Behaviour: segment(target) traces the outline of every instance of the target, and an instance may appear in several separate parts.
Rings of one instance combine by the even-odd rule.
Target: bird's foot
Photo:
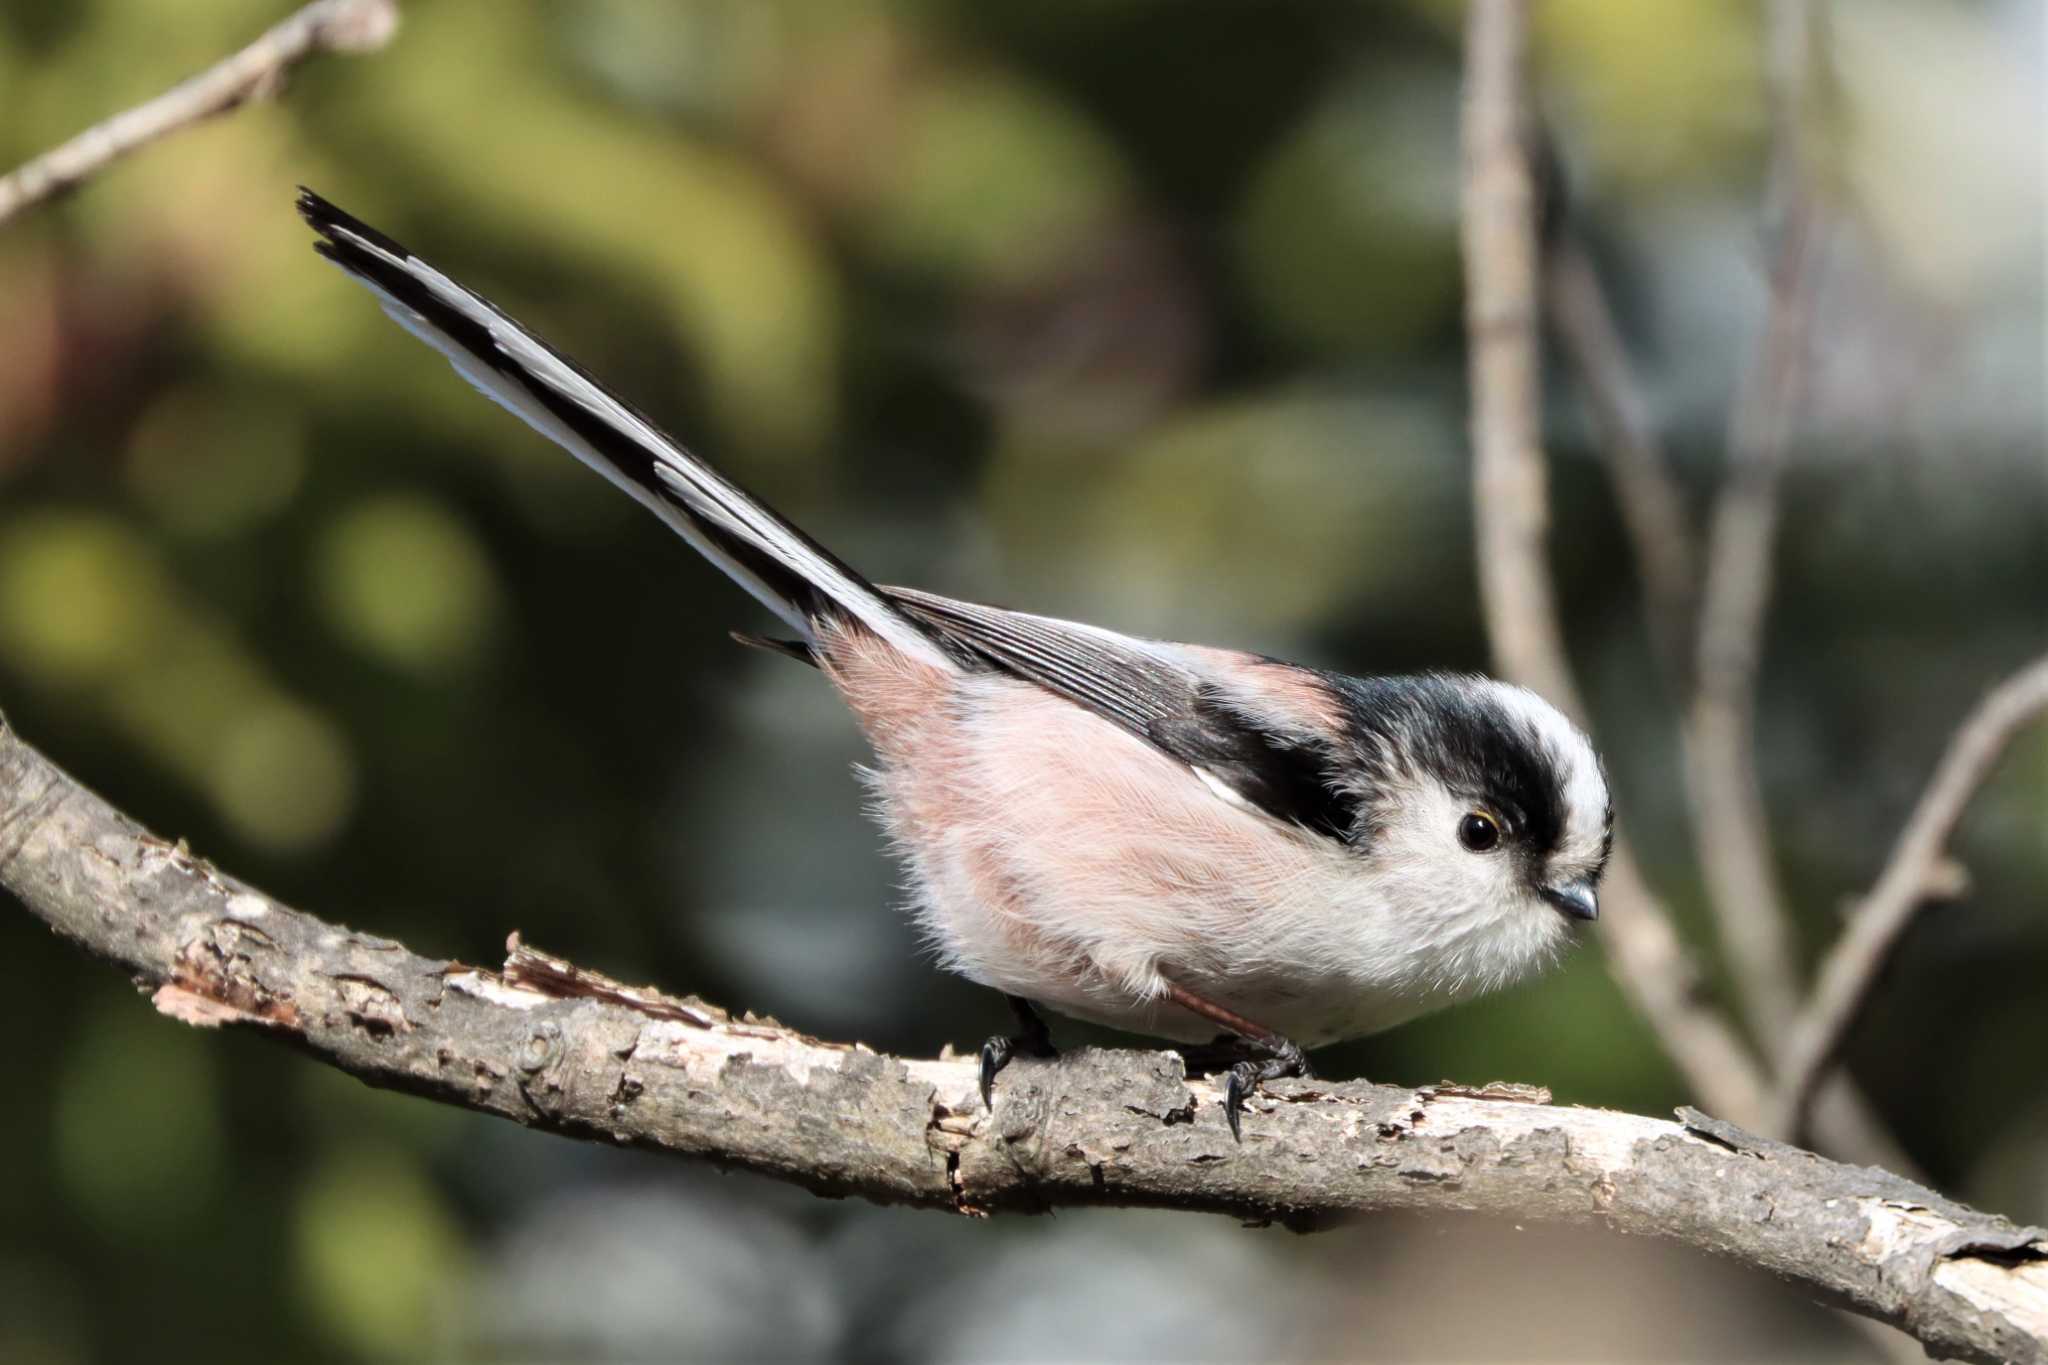
[[[983,1043],[980,1053],[979,1088],[985,1107],[992,1110],[992,1087],[997,1074],[1017,1055],[1048,1058],[1058,1055],[1046,1025],[1030,1002],[1020,997],[1005,996],[1019,1027],[1015,1034],[992,1036]]]
[[[1285,1038],[1277,1038],[1269,1043],[1261,1043],[1269,1055],[1238,1061],[1229,1068],[1225,1090],[1226,1119],[1235,1141],[1242,1143],[1241,1116],[1246,1098],[1265,1081],[1293,1077],[1307,1078],[1313,1074],[1301,1048]]]
[[[1237,1059],[1229,1066],[1225,1095],[1226,1118],[1234,1139],[1241,1143],[1241,1115],[1246,1097],[1265,1081],[1287,1077],[1306,1077],[1312,1074],[1302,1049],[1286,1037],[1169,979],[1165,984],[1166,1000],[1230,1032],[1196,1053],[1214,1057],[1235,1042]]]

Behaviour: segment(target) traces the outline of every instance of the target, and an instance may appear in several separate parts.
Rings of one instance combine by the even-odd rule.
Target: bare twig
[[[1557,617],[1552,577],[1543,563],[1550,510],[1540,432],[1536,203],[1525,133],[1521,67],[1526,43],[1526,8],[1513,0],[1497,0],[1470,6],[1463,136],[1465,185],[1462,230],[1467,277],[1466,320],[1470,361],[1474,472],[1481,595],[1497,660],[1504,672],[1563,705],[1579,710],[1568,664],[1548,634]]]
[[[1686,770],[1702,871],[1752,1030],[1760,1038],[1777,1038],[1799,1006],[1799,956],[1778,880],[1756,764],[1755,703],[1761,637],[1772,585],[1780,483],[1795,415],[1804,400],[1818,235],[1814,206],[1799,167],[1800,111],[1806,55],[1807,0],[1777,0],[1771,7],[1771,103],[1775,120],[1772,181],[1782,212],[1764,325],[1730,423],[1728,471],[1710,525],[1700,613],[1695,689],[1684,727]]]
[[[35,158],[0,179],[0,223],[5,223],[25,208],[79,184],[125,154],[150,141],[254,99],[273,96],[293,67],[318,52],[359,53],[383,47],[395,30],[399,14],[395,0],[314,0],[230,57],[148,102],[116,115]]]
[[[1777,1038],[1799,1007],[1798,953],[1769,841],[1769,824],[1755,762],[1757,669],[1778,530],[1778,491],[1794,420],[1806,391],[1808,336],[1815,294],[1815,214],[1798,163],[1800,92],[1805,78],[1807,0],[1776,0],[1768,12],[1772,35],[1773,187],[1782,215],[1761,336],[1729,426],[1729,465],[1708,532],[1694,696],[1686,721],[1686,766],[1702,875],[1756,1038]]]
[[[1687,512],[1599,277],[1580,239],[1562,232],[1549,250],[1545,273],[1545,297],[1552,326],[1577,371],[1600,434],[1617,501],[1643,583],[1644,609],[1651,643],[1672,698],[1685,696],[1691,677],[1690,645],[1697,602],[1696,549]]]
[[[1766,216],[1769,221],[1787,223],[1807,194],[1807,171],[1804,141],[1809,78],[1813,68],[1814,32],[1824,0],[1767,0],[1765,43],[1765,93],[1772,144],[1766,191]]]
[[[1941,890],[1948,877],[1944,850],[1965,808],[2016,733],[2048,709],[2048,655],[2021,670],[1987,695],[1956,733],[1901,834],[1880,877],[1852,913],[1847,928],[1824,960],[1813,994],[1789,1032],[1780,1067],[1781,1093],[1778,1128],[1789,1133],[1800,1129],[1820,1083],[1888,957],[1918,909]]]
[[[1533,688],[1577,718],[1585,715],[1565,650],[1546,553],[1548,517],[1546,471],[1540,439],[1535,208],[1523,119],[1522,65],[1526,43],[1526,11],[1520,0],[1476,0],[1469,9],[1464,127],[1463,226],[1472,399],[1475,518],[1483,606],[1497,666],[1504,676]],[[1744,1123],[1761,1123],[1767,1115],[1767,1093],[1760,1069],[1719,1013],[1698,999],[1696,978],[1668,914],[1649,890],[1625,840],[1619,842],[1602,892],[1610,910],[1601,920],[1616,979],[1703,1100]]]
[[[1017,1061],[1004,1074],[992,1114],[980,1105],[973,1059],[904,1060],[809,1038],[770,1022],[616,983],[514,943],[500,973],[418,957],[398,943],[351,932],[286,907],[142,830],[0,726],[0,883],[62,935],[135,976],[161,1012],[192,1025],[259,1029],[369,1083],[576,1137],[736,1165],[823,1192],[981,1215],[1103,1205],[1171,1207],[1309,1227],[1388,1208],[1429,1209],[1600,1225],[1711,1250],[1794,1282],[1811,1296],[1905,1328],[1935,1352],[1966,1359],[2048,1361],[2048,1233],[1985,1215],[1883,1171],[1838,1165],[1688,1110],[1678,1123],[1445,1088],[1277,1082],[1247,1118],[1245,1143],[1231,1140],[1216,1084],[1187,1077],[1177,1053],[1078,1051],[1052,1062]]]
[[[1810,234],[1801,215],[1773,278],[1771,312],[1748,386],[1735,417],[1731,466],[1715,509],[1709,536],[1694,694],[1684,728],[1686,764],[1703,875],[1754,1029],[1761,1038],[1775,1036],[1798,1006],[1798,956],[1775,870],[1755,757],[1755,693],[1761,631],[1771,586],[1779,486],[1791,409],[1803,366],[1811,274],[1806,258]]]

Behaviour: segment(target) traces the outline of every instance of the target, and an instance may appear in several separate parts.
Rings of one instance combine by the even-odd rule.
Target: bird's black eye
[[[1500,839],[1500,828],[1495,819],[1484,812],[1475,811],[1467,814],[1462,818],[1458,831],[1459,840],[1466,850],[1476,853],[1484,853],[1492,850],[1498,846]]]

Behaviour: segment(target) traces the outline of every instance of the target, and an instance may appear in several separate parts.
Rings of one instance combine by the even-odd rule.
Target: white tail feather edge
[[[812,643],[816,625],[800,609],[720,549],[692,522],[693,517],[709,521],[730,535],[750,543],[814,587],[890,645],[928,664],[951,671],[958,666],[925,634],[872,589],[787,531],[779,518],[716,475],[697,458],[658,431],[479,296],[415,256],[401,256],[340,224],[327,224],[322,230],[410,275],[444,303],[485,329],[502,357],[648,452],[660,483],[682,506],[669,502],[635,482],[525,390],[427,317],[341,261],[334,264],[377,296],[386,313],[407,330],[442,354],[468,383],[645,505],[736,583]]]

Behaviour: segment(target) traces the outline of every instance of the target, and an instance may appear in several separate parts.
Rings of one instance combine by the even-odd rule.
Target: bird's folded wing
[[[1001,672],[1044,687],[1109,720],[1185,764],[1221,798],[1322,835],[1343,838],[1352,832],[1357,812],[1356,797],[1336,785],[1328,743],[1260,710],[1258,694],[1216,663],[1221,651],[1195,652],[1086,625],[948,598],[914,589],[887,586],[882,593],[935,634],[965,648]],[[1243,668],[1280,667],[1246,654]]]

